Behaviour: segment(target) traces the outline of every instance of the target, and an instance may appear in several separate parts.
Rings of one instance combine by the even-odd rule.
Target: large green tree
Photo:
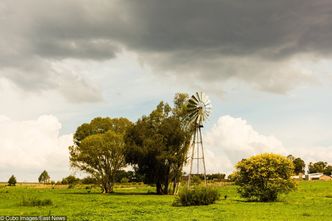
[[[302,159],[298,157],[294,157],[293,155],[288,155],[287,158],[288,159],[292,161],[294,165],[294,174],[299,175],[297,174],[304,173],[305,171],[305,163],[303,159],[302,161]]]
[[[125,134],[127,130],[132,124],[127,118],[113,118],[105,117],[107,118],[98,117],[93,119],[90,123],[85,123],[78,127],[74,135],[74,144],[79,145],[82,140],[87,137],[91,135],[97,134],[101,134],[105,133],[110,130],[120,134]]]
[[[9,179],[8,181],[8,185],[11,186],[15,186],[17,181],[16,182],[16,178],[13,174]]]
[[[299,158],[295,158],[293,161],[294,167],[294,173],[298,175],[298,174],[302,173],[303,175],[305,171],[305,163],[303,159],[302,161],[302,159],[298,157]]]
[[[328,165],[324,170],[323,174],[324,173],[326,175],[331,176],[332,174],[332,166],[330,165]]]
[[[325,168],[328,166],[327,162],[320,161],[315,163],[310,162],[308,168],[308,173],[324,173]]]
[[[39,183],[45,183],[43,184],[50,183],[50,177],[47,171],[45,169],[40,175],[38,178]]]
[[[182,174],[182,168],[187,159],[187,153],[190,143],[191,132],[190,127],[186,127],[187,125],[185,121],[186,103],[188,99],[188,95],[184,94],[176,94],[174,101],[174,107],[172,108],[166,103],[162,102],[151,112],[149,116],[144,116],[136,122],[134,126],[130,129],[129,129],[125,139],[126,145],[126,149],[125,154],[127,163],[131,164],[136,170],[136,172],[144,177],[144,182],[150,184],[154,183],[158,194],[168,194],[170,183],[173,182],[173,191]]]
[[[293,181],[291,180],[291,176],[294,170],[294,166],[291,160],[283,156],[275,154],[262,154],[247,158],[249,159],[244,159],[237,163],[236,167],[237,171],[235,173],[235,183],[239,186],[238,191],[241,195],[241,196],[250,200],[265,201],[275,201],[280,193],[287,193],[292,190],[293,190],[295,186]]]
[[[308,168],[308,172],[311,173],[322,173],[326,175],[332,175],[332,166],[327,163],[328,162],[319,161],[315,163],[310,162]]]
[[[77,168],[90,174],[95,178],[102,189],[104,193],[108,193],[113,192],[114,180],[116,174],[121,168],[125,166],[124,149],[124,136],[128,128],[130,128],[132,124],[127,118],[95,118],[89,123],[84,124],[79,127],[78,128],[74,135],[74,141],[75,145],[69,147],[70,153],[70,158],[71,166]]]

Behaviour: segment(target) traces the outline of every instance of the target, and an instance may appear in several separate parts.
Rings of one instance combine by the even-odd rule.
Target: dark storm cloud
[[[283,93],[304,82],[313,81],[312,77],[303,71],[293,67],[292,61],[297,55],[306,54],[310,56],[330,56],[332,47],[330,41],[332,34],[332,2],[325,0],[312,1],[308,0],[276,1],[239,0],[235,1],[202,1],[198,0],[188,1],[154,1],[150,0],[143,3],[139,1],[127,1],[131,19],[139,31],[135,38],[127,39],[126,45],[141,52],[143,58],[150,64],[160,69],[172,72],[185,82],[189,79],[195,79],[195,83],[207,90],[212,83],[233,79],[244,81],[259,89],[279,93]]]
[[[85,59],[91,59],[98,60],[109,59],[115,57],[115,53],[118,49],[110,43],[103,41],[95,41],[69,40],[61,41],[57,40],[53,41],[47,40],[49,41],[41,41],[35,44],[35,53],[41,56],[52,58],[62,59],[70,57],[70,58]]]
[[[29,75],[34,71],[47,84],[52,85],[53,72],[48,70],[49,62],[62,60],[68,58],[97,60],[113,59],[121,48],[135,52],[159,73],[165,71],[175,74],[180,78],[195,77],[202,82],[200,86],[213,82],[235,79],[250,83],[259,89],[277,92],[285,92],[300,82],[311,79],[303,73],[290,68],[289,60],[300,54],[309,54],[313,56],[330,56],[332,47],[330,43],[332,36],[332,2],[328,0],[283,0],[275,1],[245,0],[175,0],[161,1],[145,0],[139,1],[121,0],[107,1],[103,0],[89,1],[68,0],[64,1],[50,1],[5,1],[0,4],[0,23],[2,27],[0,39],[0,65],[2,69],[11,68],[17,69],[11,75],[18,73]],[[29,80],[17,81],[17,77],[9,77],[18,84],[32,84]]]

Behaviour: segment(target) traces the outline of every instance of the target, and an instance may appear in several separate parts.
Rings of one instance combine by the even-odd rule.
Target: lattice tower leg
[[[203,166],[203,173],[204,177],[205,185],[207,184],[206,173],[205,159],[204,154],[204,150],[203,143],[202,134],[201,130],[202,126],[197,126],[195,132],[193,136],[191,147],[192,147],[192,150],[190,162],[190,172],[188,178],[188,187],[190,186],[191,178],[191,177],[193,174],[193,164],[196,159],[197,165],[197,174],[199,175],[200,173],[199,168],[200,160],[202,160]],[[195,155],[195,150],[196,152],[196,158]]]

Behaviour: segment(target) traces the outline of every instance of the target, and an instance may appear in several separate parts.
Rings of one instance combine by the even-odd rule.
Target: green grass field
[[[64,215],[68,217],[68,220],[184,220],[316,220],[332,220],[332,182],[325,181],[304,181],[299,183],[298,189],[286,196],[282,196],[278,202],[270,203],[248,202],[240,198],[236,192],[236,187],[232,185],[222,186],[218,187],[222,197],[216,204],[206,206],[184,207],[172,207],[174,196],[162,196],[149,194],[154,191],[153,187],[145,186],[141,185],[116,188],[116,194],[100,194],[99,189],[94,189],[89,193],[84,187],[72,189],[69,189],[64,186],[58,186],[53,189],[49,186],[37,185],[19,185],[15,187],[0,186],[0,215],[29,215],[33,216]],[[22,206],[23,199],[35,198],[42,199],[51,199],[54,205],[42,206]],[[228,199],[223,199],[226,194]]]

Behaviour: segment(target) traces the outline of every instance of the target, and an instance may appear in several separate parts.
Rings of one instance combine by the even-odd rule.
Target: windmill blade
[[[198,114],[198,112],[196,111],[192,111],[188,112],[188,113],[187,117],[191,119],[196,118]]]
[[[194,100],[189,100],[188,104],[187,108],[188,106],[188,109],[196,109],[198,104],[199,103]]]
[[[211,108],[211,104],[209,98],[202,92],[196,92],[188,101],[188,106],[187,104],[188,112],[186,119],[187,118],[189,122],[194,122],[199,125],[202,125],[205,120],[210,116]]]
[[[189,101],[191,104],[196,104],[200,101],[195,97],[193,95]]]
[[[199,92],[196,92],[196,95],[195,95],[199,102],[200,100],[201,102],[201,98]]]
[[[202,95],[202,99],[201,99],[203,103],[208,104],[206,103],[210,103],[210,101],[207,95],[203,94]]]
[[[198,96],[194,95],[193,94],[190,100],[194,100],[197,104],[199,101],[199,100]]]
[[[202,100],[203,103],[206,104],[210,104],[210,102],[208,98],[208,97],[205,96]]]
[[[195,110],[197,107],[198,103],[193,103],[194,101],[191,102],[190,101],[187,107],[190,109],[191,109]]]
[[[189,113],[188,118],[193,119],[197,117],[198,113],[199,112],[194,111],[196,112],[193,112]]]
[[[211,112],[212,107],[211,104],[208,104],[204,106],[206,111],[207,112]]]
[[[203,101],[203,93],[201,92],[199,92],[200,101]]]

